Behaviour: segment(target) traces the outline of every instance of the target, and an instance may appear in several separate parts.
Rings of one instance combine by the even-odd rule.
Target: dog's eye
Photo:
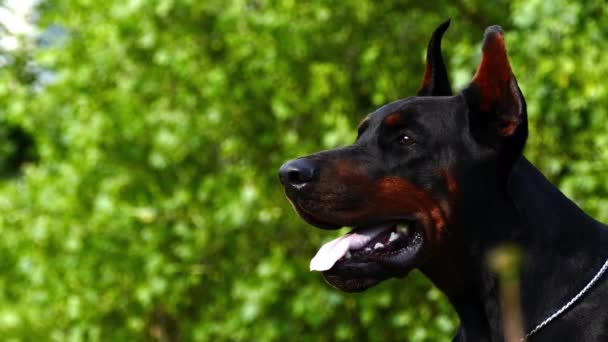
[[[415,142],[411,137],[406,134],[404,134],[399,137],[399,144],[401,145],[408,146],[414,144]]]

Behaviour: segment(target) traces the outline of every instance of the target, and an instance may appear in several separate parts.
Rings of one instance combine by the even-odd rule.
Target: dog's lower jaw
[[[362,278],[343,278],[339,276],[332,274],[328,271],[323,272],[323,276],[326,282],[333,287],[342,291],[347,292],[362,292],[380,283],[384,279]]]
[[[390,278],[401,278],[406,276],[413,268],[407,268],[403,269],[392,269],[392,271],[386,271],[381,273],[377,273],[373,275],[355,276],[351,274],[345,275],[343,271],[333,269],[322,273],[325,281],[330,285],[335,288],[345,292],[362,292]]]

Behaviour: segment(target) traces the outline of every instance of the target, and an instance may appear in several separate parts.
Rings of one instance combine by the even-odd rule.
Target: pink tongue
[[[350,250],[355,250],[363,247],[377,235],[388,228],[390,226],[378,226],[376,227],[361,229],[356,229],[325,244],[321,247],[315,256],[311,259],[310,266],[310,271],[323,271],[331,269],[336,262],[341,258]]]

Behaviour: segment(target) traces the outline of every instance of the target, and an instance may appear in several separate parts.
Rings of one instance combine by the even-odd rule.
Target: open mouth
[[[392,263],[396,265],[404,265],[415,259],[421,249],[424,240],[420,229],[417,229],[415,222],[405,221],[400,221],[368,227],[358,227],[346,234],[324,244],[310,262],[310,271],[326,271],[332,269],[336,264],[349,263],[371,262],[376,261],[386,263]]]

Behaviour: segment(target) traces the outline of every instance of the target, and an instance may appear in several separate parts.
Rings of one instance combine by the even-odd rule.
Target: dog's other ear
[[[498,26],[491,26],[485,29],[481,62],[471,83],[463,92],[469,106],[469,116],[472,133],[478,141],[499,150],[511,163],[520,155],[525,144],[528,132],[525,101],[513,74],[508,60],[502,28]]]
[[[438,26],[433,33],[429,42],[427,50],[426,63],[425,71],[422,83],[417,93],[418,96],[448,96],[452,95],[451,88],[446,68],[443,59],[441,49],[441,41],[444,34],[450,24],[450,19],[448,19]]]

